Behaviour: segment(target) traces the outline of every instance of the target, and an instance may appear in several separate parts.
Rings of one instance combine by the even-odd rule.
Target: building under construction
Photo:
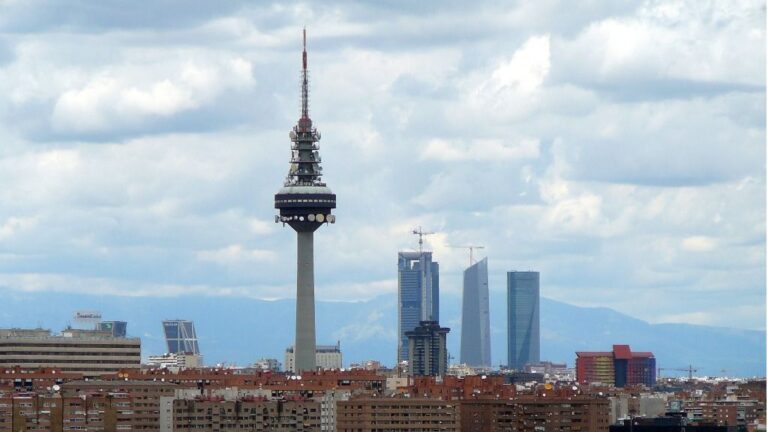
[[[432,259],[432,252],[424,251],[417,252],[398,252],[398,362],[407,361],[409,357],[409,343],[406,333],[415,329],[421,321],[439,321],[439,264]]]

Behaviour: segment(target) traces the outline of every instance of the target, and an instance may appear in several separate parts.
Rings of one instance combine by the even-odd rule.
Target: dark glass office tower
[[[464,271],[461,338],[460,363],[472,366],[483,366],[487,367],[491,365],[490,332],[489,307],[489,295],[487,257],[473,264]]]
[[[508,367],[520,370],[528,363],[540,361],[540,336],[539,299],[540,295],[539,272],[523,272],[513,271],[507,273],[508,317]]]
[[[398,352],[397,356],[398,362],[409,360],[409,344],[406,332],[412,331],[419,326],[420,321],[439,321],[439,264],[432,261],[432,252],[398,252]]]
[[[197,338],[193,322],[186,320],[167,320],[162,322],[168,349],[168,353],[181,353],[200,354]]]
[[[415,329],[406,332],[406,336],[409,342],[409,375],[414,376],[438,376],[443,377],[447,370],[447,360],[448,356],[447,352],[446,337],[450,329],[442,327],[435,321],[421,321]]]
[[[105,332],[109,332],[113,337],[126,337],[127,333],[127,322],[123,321],[102,321],[97,324],[97,330]]]

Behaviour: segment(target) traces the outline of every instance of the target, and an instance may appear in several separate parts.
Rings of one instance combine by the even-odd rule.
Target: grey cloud
[[[238,2],[215,3],[199,0],[188,1],[162,0],[136,5],[130,5],[117,1],[104,1],[96,3],[85,1],[34,0],[36,1],[10,2],[4,3],[0,20],[0,28],[7,32],[35,32],[51,30],[68,30],[89,32],[119,29],[168,28],[182,27],[197,24],[213,17],[233,13],[243,4]]]
[[[0,68],[12,62],[15,58],[15,53],[12,45],[10,41],[5,38],[0,37]]]
[[[575,178],[664,186],[701,185],[739,179],[746,175],[762,176],[765,164],[754,155],[764,155],[764,131],[743,128],[699,100],[671,104],[648,104],[639,109],[624,105],[614,105],[591,116],[605,119],[601,127],[614,131],[622,130],[621,137],[595,137],[593,131],[579,130],[568,139],[569,143],[561,148],[571,154],[566,157],[575,168],[574,172]]]
[[[50,113],[48,106],[41,109],[43,118],[22,126],[21,133],[36,141],[58,143],[69,141],[86,142],[122,141],[136,137],[176,133],[206,133],[229,129],[244,125],[255,126],[265,126],[274,124],[276,119],[275,112],[270,106],[275,104],[274,96],[265,92],[226,92],[217,99],[199,108],[185,111],[168,117],[158,117],[143,119],[138,122],[113,123],[110,127],[92,131],[55,130],[46,118],[45,113]],[[25,109],[20,112],[13,112],[11,118],[29,118],[29,110]]]
[[[766,91],[764,86],[723,82],[704,82],[692,80],[668,79],[648,79],[640,77],[632,80],[632,85],[628,86],[627,81],[617,82],[594,82],[589,85],[593,90],[605,95],[607,99],[620,102],[647,101],[666,99],[678,99],[682,100],[697,97],[715,97],[726,94],[733,93],[762,94]]]

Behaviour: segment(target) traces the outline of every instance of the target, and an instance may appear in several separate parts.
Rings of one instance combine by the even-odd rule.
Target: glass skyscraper
[[[179,353],[200,354],[198,342],[193,322],[186,320],[167,320],[162,322],[168,349],[168,353],[181,354]]]
[[[508,319],[508,367],[520,370],[528,363],[540,361],[540,336],[539,299],[540,295],[539,272],[523,272],[513,271],[507,273]]]
[[[412,331],[419,326],[420,321],[439,321],[439,264],[432,261],[432,252],[398,252],[398,259],[398,362],[407,361],[409,357],[409,344],[406,332]]]
[[[460,362],[472,366],[490,366],[491,362],[488,277],[487,257],[465,269],[464,274],[462,308]]]

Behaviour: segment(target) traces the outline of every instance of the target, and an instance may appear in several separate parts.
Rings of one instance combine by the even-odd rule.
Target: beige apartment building
[[[108,373],[114,373],[122,369],[139,368],[141,361],[141,343],[139,338],[131,338],[115,337],[108,333],[92,330],[67,329],[54,336],[49,329],[0,329],[0,368],[10,368],[17,367],[30,370],[42,368],[64,372],[81,373],[88,378]]]

